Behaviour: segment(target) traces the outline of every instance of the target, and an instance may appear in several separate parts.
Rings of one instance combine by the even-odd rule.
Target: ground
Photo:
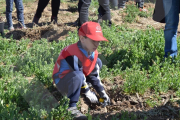
[[[70,25],[78,18],[77,6],[77,2],[69,3],[67,2],[61,3],[59,12],[58,17],[58,23],[60,23],[60,26],[55,26],[57,25],[50,24],[51,10],[51,5],[50,1],[48,5],[45,9],[39,22],[39,26],[34,26],[32,29],[32,22],[35,12],[38,2],[37,0],[36,1],[32,3],[28,3],[24,4],[24,15],[25,23],[28,29],[25,30],[17,29],[16,30],[11,32],[7,32],[6,35],[7,38],[11,36],[13,33],[13,38],[19,40],[23,38],[25,39],[28,38],[32,40],[40,40],[41,38],[45,38],[49,40],[49,41],[56,40],[64,40],[68,33],[68,31],[74,31],[78,28]],[[147,29],[148,26],[152,26],[156,29],[164,29],[164,24],[156,22],[152,19],[152,17],[145,18],[141,17],[136,18],[136,22],[129,24],[130,23],[125,23],[122,19],[124,15],[121,10],[111,10],[112,16],[112,22],[116,25],[125,25],[130,28],[143,29]],[[13,22],[15,25],[15,29],[17,26],[17,22],[18,24],[17,18],[16,9],[15,9],[12,14],[13,18]],[[95,19],[93,20],[97,20],[97,16],[94,11],[89,11],[89,17]],[[144,7],[149,8],[149,7],[153,8],[155,4],[149,3],[145,3]],[[178,28],[178,32],[180,32],[180,25]],[[127,4],[133,4],[131,1]],[[5,24],[6,29],[7,28],[7,24]]]
[[[111,99],[111,105],[104,108],[98,105],[92,105],[88,103],[84,97],[80,97],[81,105],[80,103],[82,113],[88,113],[94,117],[92,118],[98,117],[102,120],[106,120],[113,119],[116,114],[117,118],[123,117],[120,111],[128,111],[127,115],[130,119],[134,117],[133,114],[135,114],[138,119],[143,119],[146,115],[148,120],[161,120],[172,119],[176,118],[179,114],[180,109],[180,105],[176,102],[171,102],[171,98],[179,100],[170,90],[168,94],[162,94],[161,97],[157,101],[161,107],[153,107],[146,101],[156,101],[153,99],[157,99],[155,93],[151,91],[147,92],[142,96],[137,93],[132,95],[124,94],[121,87],[124,81],[120,76],[114,78],[113,82],[105,80],[101,80],[105,86],[105,90],[106,90]],[[45,38],[50,41],[57,40],[64,40],[67,36],[69,31],[74,31],[78,29],[76,27],[69,25],[72,23],[78,18],[78,14],[77,9],[72,7],[72,4],[77,5],[77,2],[71,3],[62,3],[61,4],[58,16],[58,21],[60,24],[59,26],[51,24],[50,25],[51,9],[51,3],[48,4],[48,7],[46,7],[39,22],[39,26],[34,26],[32,29],[32,21],[34,16],[38,1],[34,1],[36,2],[24,4],[24,15],[25,23],[28,29],[16,29],[15,31],[7,32],[5,36],[10,37],[13,33],[13,38],[19,40],[23,38],[25,39],[27,38],[32,40],[32,41],[36,40],[40,40],[41,38]],[[111,10],[112,14],[112,22],[116,25],[125,25],[130,28],[142,29],[146,29],[148,26],[152,26],[156,29],[164,29],[164,24],[153,21],[151,17],[147,18],[139,17],[135,23],[127,23],[123,22],[122,18],[123,16],[122,11],[116,10]],[[14,24],[17,24],[16,10],[14,10],[12,15]],[[150,7],[154,8],[154,4],[150,3],[145,3],[146,8]],[[97,18],[93,11],[90,11],[90,18]],[[180,25],[178,28],[178,32],[180,32]],[[132,5],[132,2],[127,3]]]

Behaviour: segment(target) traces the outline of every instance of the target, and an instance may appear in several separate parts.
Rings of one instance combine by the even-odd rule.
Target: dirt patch
[[[52,25],[48,25],[39,27],[30,28],[26,29],[17,29],[13,31],[8,32],[5,36],[8,38],[10,38],[12,35],[13,39],[19,40],[22,39],[30,39],[31,41],[43,39],[42,38],[48,39],[46,40],[50,41],[57,40],[61,40],[65,39],[65,35],[66,37],[69,31],[70,31],[74,32],[72,31],[74,30],[67,26],[61,26],[61,29],[59,26],[51,24]]]
[[[16,9],[12,12],[12,16],[13,22],[15,29],[16,30],[7,32],[5,36],[8,38],[13,35],[13,39],[19,40],[22,39],[29,39],[32,41],[36,40],[40,40],[41,38],[45,38],[49,41],[51,41],[55,40],[55,41],[59,40],[63,40],[68,36],[68,32],[77,30],[77,28],[73,26],[71,26],[74,21],[78,18],[78,14],[76,8],[69,3],[70,4],[65,3],[61,3],[60,10],[59,8],[58,20],[59,26],[55,25],[52,25],[50,21],[51,17],[51,1],[44,10],[40,19],[38,25],[33,26],[32,21],[37,7],[38,1],[34,1],[36,2],[25,4],[24,5],[24,19],[27,29],[18,29],[18,27],[17,14]]]
[[[122,118],[125,113],[123,114],[122,115],[123,111],[128,111],[127,113],[127,117],[132,118],[135,116],[139,119],[145,119],[147,116],[147,120],[163,120],[168,119],[175,118],[179,117],[180,105],[178,102],[170,102],[171,97],[173,97],[173,92],[171,91],[168,93],[160,95],[161,99],[162,100],[159,100],[153,96],[156,96],[154,92],[148,91],[142,96],[137,93],[138,94],[132,95],[128,95],[124,94],[121,87],[123,86],[124,80],[119,76],[114,78],[113,82],[109,82],[104,80],[102,81],[105,86],[105,91],[106,89],[107,93],[111,99],[111,105],[104,108],[102,107],[98,104],[91,104],[87,101],[85,97],[80,98],[81,104],[80,103],[81,108],[81,112],[85,114],[89,112],[89,114],[93,116],[93,118],[97,117],[101,120],[108,120],[113,119],[115,115],[117,119],[118,118]],[[149,103],[146,101],[157,101],[160,107],[156,107],[158,106],[151,107]]]
[[[57,40],[61,40],[65,39],[68,35],[68,32],[77,30],[77,27],[72,26],[72,24],[76,21],[78,17],[78,13],[77,8],[78,1],[74,2],[69,2],[61,3],[60,6],[58,17],[58,23],[62,24],[60,25],[62,26],[54,26],[49,27],[50,23],[51,13],[51,1],[44,10],[42,14],[42,16],[39,21],[39,27],[34,29],[31,24],[37,7],[38,1],[35,1],[35,2],[24,4],[24,15],[25,23],[27,27],[27,30],[22,30],[18,29],[13,32],[8,32],[6,36],[8,37],[12,35],[13,35],[13,38],[19,40],[23,38],[24,39],[30,38],[33,42],[35,40],[39,40],[42,38],[46,38],[50,41]],[[152,26],[153,27],[158,30],[160,29],[164,29],[165,24],[160,23],[156,22],[150,16],[149,18],[139,17],[136,18],[136,22],[130,24],[123,21],[123,16],[124,18],[125,14],[122,10],[111,10],[112,16],[111,18],[113,23],[116,25],[125,25],[126,27],[145,30],[146,29]],[[97,17],[96,12],[98,8],[94,8],[94,9],[89,11],[89,17],[94,20],[92,21],[97,21]],[[17,22],[17,17],[16,8],[12,13],[13,23],[15,28],[17,28],[18,20]],[[147,9],[152,8],[154,8],[155,5],[152,3],[145,3],[144,5]],[[130,5],[136,4],[132,1],[127,2],[127,4],[132,4]],[[180,33],[180,24],[178,27],[178,33]],[[41,34],[44,33],[44,30],[46,34]]]
[[[142,119],[146,116],[148,117],[147,120],[156,120],[173,119],[178,117],[180,109],[180,106],[178,102],[170,102],[171,97],[175,97],[170,90],[168,94],[162,94],[159,99],[153,97],[157,95],[151,91],[148,91],[142,96],[138,94],[132,95],[127,95],[123,93],[122,88],[124,81],[120,76],[116,76],[112,81],[106,80],[102,80],[108,95],[110,96],[112,105],[108,106],[104,108],[99,105],[95,104],[90,104],[84,97],[80,98],[81,104],[81,111],[84,113],[88,113],[94,117],[92,118],[98,117],[102,120],[108,120],[112,119],[116,115],[117,118],[122,118],[122,111],[128,111],[127,116],[132,118],[135,113],[138,119]],[[58,21],[61,25],[59,26],[50,24],[51,10],[51,1],[45,9],[39,22],[39,26],[34,26],[32,29],[32,22],[38,2],[36,1],[33,3],[24,4],[24,13],[25,23],[28,29],[18,29],[9,32],[5,35],[8,39],[11,35],[15,39],[20,40],[22,39],[39,40],[44,37],[50,41],[57,40],[64,40],[68,36],[68,32],[77,30],[77,28],[71,25],[78,17],[77,7],[76,6],[78,1],[74,3],[61,3],[61,4],[58,16]],[[124,22],[123,19],[124,14],[123,11],[117,10],[111,10],[112,16],[112,22],[116,25],[127,25],[127,27],[132,28],[146,30],[150,25],[156,29],[164,29],[164,24],[159,23],[152,20],[152,18],[148,18],[138,17],[136,23],[129,24]],[[17,18],[17,14],[15,9],[12,14],[14,23],[12,24],[18,25]],[[98,18],[94,11],[90,11],[89,17],[96,19]],[[152,107],[148,101],[153,102],[151,101],[156,101],[160,107]],[[145,8],[153,8],[155,4],[149,3],[145,3]],[[135,4],[131,1],[126,4]],[[178,32],[180,32],[180,26],[178,26]],[[178,97],[176,101],[180,100]],[[30,45],[27,47],[31,47]]]
[[[5,18],[4,18],[0,16],[0,22],[4,22]]]

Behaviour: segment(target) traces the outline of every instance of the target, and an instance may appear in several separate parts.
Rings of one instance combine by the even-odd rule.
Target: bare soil
[[[4,22],[5,18],[4,18],[0,16],[0,22]]]
[[[81,96],[80,100],[81,104],[80,103],[81,108],[81,112],[85,113],[84,114],[88,113],[94,117],[92,118],[99,118],[102,120],[111,120],[116,116],[117,118],[121,118],[122,116],[121,112],[123,111],[127,111],[127,115],[125,118],[129,117],[129,119],[133,119],[133,115],[137,115],[136,116],[138,120],[142,119],[142,120],[146,118],[148,120],[162,120],[175,119],[180,120],[178,117],[180,109],[180,103],[178,103],[180,99],[180,98],[176,98],[176,97],[173,93],[173,91],[169,91],[168,93],[159,95],[161,96],[157,100],[156,94],[152,91],[148,91],[143,95],[139,95],[138,93],[130,95],[126,94],[122,91],[122,88],[124,81],[120,76],[116,76],[118,77],[114,77],[114,78],[113,82],[112,82],[108,80],[102,80],[103,83],[106,91],[108,95],[111,99],[111,105],[104,107],[106,108],[103,107],[99,104],[90,104],[86,98]],[[147,100],[151,100],[156,102],[157,105],[153,107],[147,101]],[[175,102],[173,102],[169,99],[174,98]]]
[[[125,94],[122,90],[122,88],[124,81],[120,76],[114,78],[113,82],[106,80],[102,80],[104,86],[107,93],[111,99],[111,105],[104,108],[97,104],[91,104],[83,97],[80,98],[81,105],[81,112],[88,113],[94,117],[92,118],[98,117],[102,120],[108,120],[113,119],[115,115],[119,118],[123,117],[121,113],[123,111],[128,111],[126,116],[129,116],[129,119],[133,118],[132,113],[136,115],[139,120],[144,119],[146,115],[148,120],[164,120],[175,119],[180,120],[179,116],[180,106],[180,99],[176,97],[173,93],[173,91],[169,91],[169,93],[161,94],[159,99],[157,99],[156,94],[152,91],[148,91],[143,95],[135,94],[131,95]],[[77,2],[71,3],[66,2],[61,4],[58,16],[58,20],[59,26],[50,23],[51,11],[51,3],[48,4],[43,13],[38,26],[32,25],[32,22],[38,2],[37,1],[33,3],[24,4],[24,15],[25,23],[28,29],[18,29],[6,33],[7,38],[13,35],[13,38],[18,40],[25,39],[29,39],[33,41],[35,40],[39,40],[44,37],[50,41],[56,40],[54,41],[63,40],[68,36],[68,32],[77,30],[77,28],[71,25],[78,17],[78,13],[76,8],[72,7],[77,5]],[[118,25],[122,25],[126,24],[128,27],[138,29],[146,29],[149,25],[154,27],[156,29],[164,29],[164,24],[153,21],[152,18],[144,18],[138,17],[136,23],[128,24],[123,22],[122,18],[124,13],[119,10],[110,10],[113,14],[112,18],[112,22]],[[12,14],[14,23],[16,28],[18,23],[17,18],[16,10],[14,10]],[[93,18],[97,18],[97,15],[93,11],[89,11],[89,17]],[[145,3],[144,7],[149,8],[149,7],[153,8],[155,4],[149,3]],[[155,101],[158,106],[152,107],[147,101]],[[178,32],[180,32],[180,25],[178,28]],[[174,98],[174,102],[171,101],[171,98]],[[127,4],[133,4],[135,3],[129,2]]]
[[[72,32],[77,30],[77,27],[75,27],[71,24],[73,23],[77,20],[78,16],[77,7],[77,1],[75,2],[69,2],[61,3],[59,12],[58,16],[58,20],[59,26],[51,24],[50,22],[51,14],[51,2],[49,2],[48,6],[45,8],[41,18],[40,17],[39,24],[37,25],[33,25],[32,22],[35,13],[37,8],[38,0],[36,0],[36,1],[32,3],[28,3],[24,4],[24,15],[25,23],[27,27],[27,29],[18,29],[17,26],[18,23],[16,9],[13,11],[12,15],[16,30],[8,32],[4,35],[8,38],[13,35],[13,38],[18,40],[23,39],[29,39],[33,41],[36,40],[40,40],[41,38],[45,38],[51,41],[55,40],[55,41],[59,40],[63,40],[68,36],[68,32]],[[116,25],[125,25],[130,28],[140,29],[144,30],[151,26],[158,30],[160,29],[164,29],[164,24],[156,22],[152,19],[152,17],[147,18],[139,17],[136,18],[136,22],[130,24],[123,21],[123,18],[125,14],[120,10],[111,10],[112,16],[112,22]],[[97,16],[93,10],[89,10],[89,17],[96,21],[97,21]],[[146,8],[154,8],[154,4],[150,3],[145,3],[144,6]],[[131,0],[126,4],[134,4]],[[180,24],[178,27],[178,33],[180,33]]]

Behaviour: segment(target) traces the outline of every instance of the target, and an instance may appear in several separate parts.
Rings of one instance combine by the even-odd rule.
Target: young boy
[[[13,5],[13,1],[15,2],[16,7],[17,11],[17,15],[19,23],[19,28],[23,28],[26,29],[26,27],[24,23],[24,11],[23,13],[24,9],[22,0],[11,0],[6,0],[6,16],[8,27],[8,28],[10,31],[14,30],[13,24],[12,21],[12,17]]]
[[[99,72],[102,66],[102,62],[101,61],[98,57],[98,53],[97,49],[100,41],[108,41],[107,39],[103,37],[103,34],[101,28],[99,24],[95,22],[85,22],[80,28],[78,33],[79,37],[79,41],[76,43],[68,46],[63,49],[60,54],[55,64],[53,74],[53,79],[58,89],[62,94],[67,96],[70,100],[69,106],[68,110],[74,115],[77,120],[83,120],[88,118],[84,115],[78,110],[77,111],[76,103],[78,102],[80,94],[80,91],[88,98],[91,103],[98,103],[98,100],[94,92],[91,91],[87,83],[87,82],[91,83],[94,88],[100,96],[100,98],[104,98],[104,103],[110,104],[110,100],[104,89],[99,77]]]

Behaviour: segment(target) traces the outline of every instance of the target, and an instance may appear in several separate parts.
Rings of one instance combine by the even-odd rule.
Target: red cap
[[[85,36],[95,41],[109,41],[104,37],[103,36],[103,32],[102,34],[101,25],[100,27],[99,23],[94,22],[90,21],[88,22],[86,22],[82,24],[79,30],[79,31],[78,35],[81,36],[79,35],[84,36]]]

